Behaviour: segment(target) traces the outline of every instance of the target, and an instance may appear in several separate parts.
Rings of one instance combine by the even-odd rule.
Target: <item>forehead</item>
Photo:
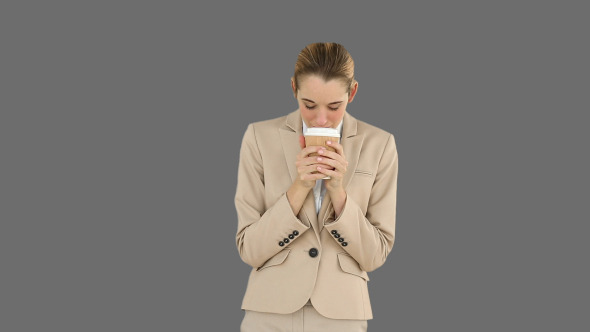
[[[316,99],[328,99],[330,100],[336,98],[340,98],[344,95],[347,95],[346,83],[341,79],[333,79],[326,81],[321,77],[314,75],[302,77],[299,83],[298,89],[302,97],[308,98],[317,101]]]

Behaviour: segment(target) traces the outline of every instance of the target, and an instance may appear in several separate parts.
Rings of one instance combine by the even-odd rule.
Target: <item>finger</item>
[[[327,176],[326,175],[320,172],[316,172],[318,173],[308,174],[302,177],[302,179],[306,179],[303,181],[316,181],[322,179],[323,179]]]
[[[319,157],[314,157],[314,161],[318,164],[323,164],[327,166],[327,168],[332,169],[336,168],[336,167],[341,165],[341,163],[340,162],[326,157],[322,157],[318,156]]]
[[[333,147],[336,151],[339,154],[343,156],[344,156],[344,152],[343,147],[342,145],[335,141],[328,141],[325,143],[329,146]]]
[[[320,166],[319,166],[316,168],[321,174],[329,176],[332,178],[341,178],[343,177],[343,173],[325,168]]]
[[[332,151],[326,150],[320,150],[318,153],[320,156],[328,158],[339,161],[340,162],[343,164],[347,164],[348,163],[343,155],[337,153]]]
[[[347,167],[339,162],[332,160],[323,159],[325,160],[320,161],[325,164],[329,164],[330,166],[328,167],[322,166],[319,164],[317,165],[326,169],[338,172],[345,175]]]
[[[317,153],[321,150],[324,150],[325,152],[325,148],[321,146],[308,146],[301,150],[302,151],[298,154],[303,158],[307,157],[312,153]]]
[[[299,168],[298,170],[300,179],[307,181],[320,179],[326,176],[321,173],[318,173],[318,167],[322,169],[326,169],[325,165],[319,166],[316,164],[308,166]]]
[[[316,181],[320,179],[322,179],[327,176],[326,175],[318,172],[319,173],[310,173],[302,175],[299,176],[300,180],[305,181]]]
[[[325,161],[329,159],[330,158],[314,156],[309,156],[311,157],[306,157],[299,160],[296,163],[297,166],[306,166],[321,163],[320,161]],[[318,158],[321,158],[321,160],[318,160]]]
[[[310,153],[312,153],[313,152],[311,147],[304,147],[297,155],[297,160],[302,160],[308,157]]]
[[[310,165],[305,165],[298,167],[298,173],[301,174],[312,173],[317,172],[317,168],[320,167],[326,169],[332,170],[335,168],[331,166],[326,164],[319,163],[315,163]]]
[[[298,168],[302,166],[307,166],[316,163],[316,161],[314,157],[301,157],[300,159],[296,161],[296,165]]]

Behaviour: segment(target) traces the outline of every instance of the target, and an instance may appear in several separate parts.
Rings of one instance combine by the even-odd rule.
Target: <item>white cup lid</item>
[[[314,127],[310,128],[307,128],[306,133],[305,131],[304,136],[321,136],[336,137],[340,137],[340,135],[337,129],[333,128],[323,128]]]

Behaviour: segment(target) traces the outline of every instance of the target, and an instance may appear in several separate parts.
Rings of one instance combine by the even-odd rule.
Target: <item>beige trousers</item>
[[[241,326],[240,332],[337,332],[367,332],[367,320],[349,320],[333,319],[327,318],[319,314],[309,301],[304,307],[291,314],[284,314],[268,313],[246,310]]]

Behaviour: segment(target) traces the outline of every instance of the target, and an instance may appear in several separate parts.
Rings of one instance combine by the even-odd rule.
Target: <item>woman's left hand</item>
[[[317,162],[329,165],[334,169],[329,169],[319,166],[317,167],[318,171],[330,177],[330,179],[325,180],[326,189],[331,192],[336,192],[342,189],[344,175],[346,172],[348,164],[345,157],[342,145],[331,140],[328,145],[334,147],[335,153],[326,149],[323,149],[318,152],[321,155],[317,156]]]

